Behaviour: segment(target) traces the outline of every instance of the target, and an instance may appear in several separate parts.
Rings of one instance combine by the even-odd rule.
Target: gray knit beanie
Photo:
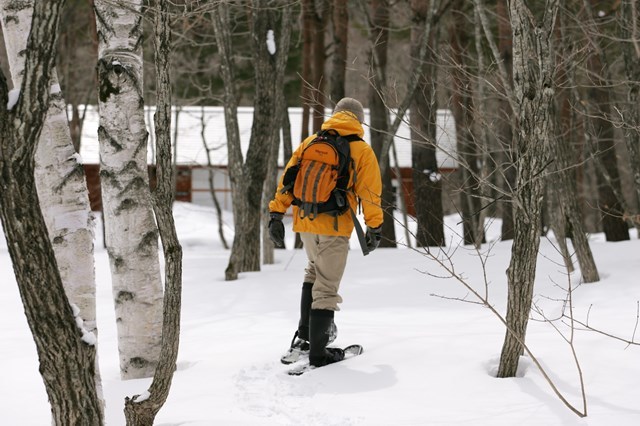
[[[358,100],[349,97],[345,97],[340,100],[336,105],[334,109],[334,114],[341,111],[347,111],[353,113],[361,124],[364,122],[364,112],[362,104]]]

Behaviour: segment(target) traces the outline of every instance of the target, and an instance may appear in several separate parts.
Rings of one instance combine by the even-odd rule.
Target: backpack
[[[283,179],[283,188],[280,193],[290,192],[294,196],[293,204],[299,207],[299,217],[314,220],[320,212],[336,217],[348,211],[350,207],[347,198],[348,185],[350,180],[350,169],[354,170],[354,184],[356,179],[353,161],[350,155],[350,142],[362,140],[358,135],[341,136],[336,130],[320,130],[314,138],[303,150],[297,163],[286,170]]]

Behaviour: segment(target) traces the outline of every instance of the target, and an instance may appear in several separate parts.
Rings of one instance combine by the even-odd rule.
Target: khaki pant
[[[304,281],[313,283],[312,295],[313,299],[312,309],[339,310],[338,305],[343,300],[338,293],[341,280],[345,269],[349,247],[349,238],[342,236],[335,236],[319,235],[311,233],[299,233],[309,261],[306,268]]]

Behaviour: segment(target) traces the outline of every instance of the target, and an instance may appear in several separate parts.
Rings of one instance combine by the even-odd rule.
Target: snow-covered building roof
[[[210,151],[211,161],[214,166],[226,166],[228,159],[223,107],[183,107],[173,109],[172,126],[178,125],[177,162],[182,165],[207,166],[205,142]],[[437,157],[440,168],[456,168],[455,154],[456,140],[454,120],[449,110],[438,110],[436,139],[438,144]],[[98,138],[97,133],[99,119],[97,107],[88,106],[83,127],[81,147],[81,156],[84,164],[99,164]],[[411,167],[410,127],[405,122],[400,127],[395,137],[395,142],[399,167]],[[253,115],[253,108],[241,106],[238,110],[238,119],[243,153],[246,153],[250,139]],[[300,143],[302,108],[289,108],[293,149]],[[152,135],[154,107],[147,107],[145,114],[148,130]],[[365,109],[365,139],[369,142],[369,111]],[[153,146],[148,151],[149,163],[153,163]],[[278,161],[282,166],[282,147]],[[394,157],[390,155],[392,165],[395,165]],[[148,141],[154,140],[151,135]]]

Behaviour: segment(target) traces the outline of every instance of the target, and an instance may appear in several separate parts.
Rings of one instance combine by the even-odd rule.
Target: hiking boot
[[[310,347],[309,342],[298,337],[298,331],[296,331],[292,340],[290,347],[287,351],[281,358],[281,362],[284,364],[291,364],[296,362],[302,358],[308,356]]]
[[[303,340],[308,341],[309,339],[309,320],[312,302],[312,293],[313,283],[308,282],[304,282],[302,287],[300,307],[300,318],[298,328],[298,337]],[[329,332],[329,339],[328,344],[330,344],[336,340],[338,333],[337,326],[332,320]]]
[[[345,355],[343,349],[339,348],[327,347],[329,348],[325,348],[325,359],[324,357],[325,364],[322,365],[324,365],[329,364],[343,360]]]
[[[344,358],[344,352],[338,348],[326,348],[333,330],[335,335],[337,329],[334,322],[334,311],[328,310],[311,310],[310,319],[309,361],[311,365],[318,367],[340,361]]]

